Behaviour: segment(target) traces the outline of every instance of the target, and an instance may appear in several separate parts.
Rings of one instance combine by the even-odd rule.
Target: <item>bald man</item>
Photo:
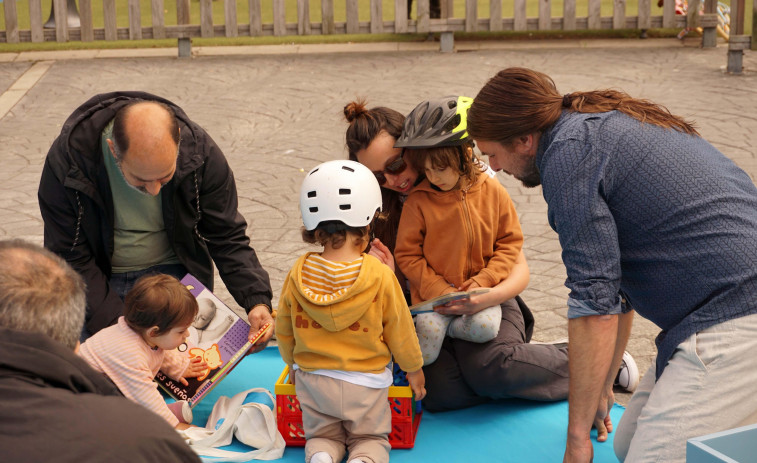
[[[166,273],[180,278],[190,272],[212,291],[214,262],[227,288],[238,304],[247,311],[253,334],[263,323],[272,322],[271,311],[272,290],[267,272],[262,268],[246,234],[247,223],[238,211],[237,191],[233,174],[221,150],[203,129],[189,119],[182,109],[161,97],[141,92],[115,92],[95,96],[81,106],[69,117],[47,155],[38,191],[39,203],[44,223],[44,245],[71,264],[84,278],[87,285],[87,312],[83,339],[114,323],[123,312],[123,298],[139,277],[154,273]],[[262,341],[267,341],[274,330],[269,330]]]

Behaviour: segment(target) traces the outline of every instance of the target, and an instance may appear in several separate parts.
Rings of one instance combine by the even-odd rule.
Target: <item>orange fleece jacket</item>
[[[514,205],[505,188],[494,178],[485,173],[479,173],[475,183],[465,192],[459,189],[446,192],[435,190],[426,179],[413,190],[404,204],[399,226],[395,255],[396,262],[410,283],[412,303],[415,304],[453,291],[470,278],[483,288],[493,287],[508,277],[523,244],[523,235]]]

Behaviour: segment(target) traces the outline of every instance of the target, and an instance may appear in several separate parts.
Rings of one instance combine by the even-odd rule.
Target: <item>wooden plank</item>
[[[141,19],[141,8],[139,0],[129,0],[128,3],[129,29],[129,40],[142,40]]]
[[[638,28],[646,30],[651,28],[651,0],[638,0]]]
[[[665,1],[663,5],[663,28],[675,28],[675,1]]]
[[[359,33],[358,5],[357,0],[346,0],[346,34],[355,34]]]
[[[527,30],[526,2],[526,0],[514,0],[514,31],[523,31]]]
[[[19,38],[18,17],[17,13],[16,0],[4,0],[3,4],[5,19],[6,41],[8,43],[19,43]]]
[[[82,42],[87,42],[94,41],[94,36],[93,17],[91,0],[79,0],[80,30]]]
[[[274,36],[281,36],[286,35],[286,26],[285,9],[285,5],[284,0],[273,0],[273,24]]]
[[[321,4],[322,14],[322,34],[327,35],[335,33],[334,6],[334,0],[322,0]]]
[[[564,3],[563,19],[562,30],[576,30],[576,0],[565,0]]]
[[[551,0],[539,0],[539,7],[538,30],[551,30]]]
[[[395,0],[395,28],[394,33],[408,33],[408,9],[407,0]]]
[[[430,24],[430,0],[417,0],[417,33],[428,33]]]
[[[29,10],[30,22],[31,42],[43,42],[44,40],[43,20],[42,13],[41,0],[29,0]],[[7,12],[5,17],[8,17]],[[90,18],[91,16],[91,9],[90,11]]]
[[[454,17],[454,0],[439,0],[441,9],[441,18],[446,19]]]
[[[370,22],[370,34],[376,34],[383,33],[383,13],[382,0],[370,0],[371,9]]]
[[[477,0],[466,0],[465,5],[465,9],[466,13],[465,18],[465,32],[474,32],[478,30],[477,23]]]
[[[613,7],[613,29],[625,29],[626,7],[626,0],[614,0]]]
[[[490,0],[490,14],[489,29],[492,31],[500,31],[503,29],[502,22],[502,0]]]
[[[298,35],[307,35],[311,34],[310,16],[309,7],[309,0],[297,0],[297,10],[298,18],[297,29]]]
[[[250,32],[250,36],[258,36],[262,35],[262,11],[261,0],[249,0],[249,12]]]
[[[177,6],[177,25],[186,25],[190,24],[190,0],[176,0]]]
[[[588,0],[588,29],[601,29],[601,0]],[[671,0],[665,3],[675,3]]]
[[[237,4],[235,0],[224,0],[225,25],[225,37],[237,37],[238,35]]]
[[[68,30],[67,19],[68,15],[67,10],[67,0],[53,0],[53,4],[55,15],[56,39],[57,42],[64,42],[68,41]]]
[[[200,15],[201,37],[213,37],[214,35],[213,27],[212,0],[200,0]]]
[[[116,13],[115,0],[103,0],[104,33],[105,40],[110,41],[117,40],[117,32]]]

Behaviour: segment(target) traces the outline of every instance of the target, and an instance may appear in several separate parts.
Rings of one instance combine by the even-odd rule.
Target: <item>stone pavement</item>
[[[96,93],[118,90],[141,90],[161,95],[180,105],[190,117],[206,128],[226,154],[238,183],[241,211],[249,223],[248,232],[265,268],[269,270],[276,300],[286,273],[296,257],[310,247],[301,242],[298,191],[303,174],[320,162],[345,156],[343,106],[354,98],[365,97],[370,105],[385,105],[406,113],[422,100],[449,94],[475,95],[489,77],[506,66],[529,66],[552,76],[560,92],[613,87],[667,106],[674,113],[696,121],[702,134],[755,178],[757,167],[757,55],[746,51],[743,76],[726,75],[726,44],[707,50],[674,39],[457,43],[456,54],[437,53],[438,44],[361,44],[194,49],[193,59],[176,59],[176,49],[49,52],[0,55],[0,238],[20,237],[42,244],[42,224],[35,194],[46,152],[67,116],[80,104]],[[547,224],[546,206],[539,189],[526,189],[507,175],[498,174],[517,205],[525,235],[525,251],[533,275],[523,297],[536,314],[535,340],[550,340],[567,336],[565,272],[556,235]],[[637,316],[628,347],[643,373],[654,360],[656,327]],[[231,304],[232,300],[219,281],[219,296]],[[618,401],[627,404],[628,394],[619,394]]]

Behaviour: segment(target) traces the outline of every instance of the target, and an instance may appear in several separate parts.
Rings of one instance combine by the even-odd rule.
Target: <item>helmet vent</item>
[[[317,213],[318,211],[318,207],[310,207],[309,210],[312,213]]]
[[[347,189],[343,188],[341,189],[339,189],[339,195],[350,195],[351,193],[351,189]]]
[[[347,166],[341,166],[342,169],[347,171],[350,172],[354,172],[356,171],[352,168]]]
[[[313,198],[317,196],[317,195],[316,191],[310,191],[307,193],[307,197],[309,198]]]
[[[351,205],[349,204],[341,204],[339,207],[340,210],[349,210],[351,209]]]

